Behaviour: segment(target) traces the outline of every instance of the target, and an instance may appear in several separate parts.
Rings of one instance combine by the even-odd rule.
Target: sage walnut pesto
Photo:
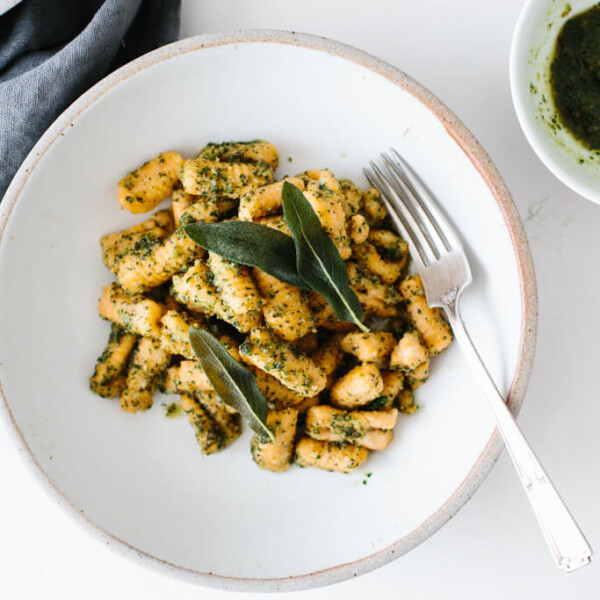
[[[557,38],[554,50],[554,54],[550,67],[550,84],[553,101],[561,121],[577,139],[592,150],[600,151],[600,74],[598,67],[600,60],[600,5],[596,5],[569,18],[564,24]]]
[[[185,158],[175,151],[163,152],[122,179],[117,188],[121,207],[135,214],[150,212],[170,196],[170,205],[122,231],[101,237],[102,258],[117,280],[105,288],[99,306],[100,317],[111,322],[111,334],[90,380],[91,390],[103,397],[118,398],[122,410],[133,413],[151,408],[155,391],[176,395],[191,424],[201,452],[208,455],[226,449],[241,433],[240,415],[220,398],[189,344],[188,327],[206,328],[235,360],[249,370],[269,407],[266,425],[273,438],[253,436],[250,453],[258,467],[280,473],[292,464],[348,473],[358,468],[372,451],[383,451],[391,442],[398,417],[417,411],[413,391],[427,380],[431,358],[451,343],[451,331],[437,309],[428,308],[419,276],[409,276],[408,244],[392,229],[377,189],[362,190],[348,179],[337,179],[331,171],[320,168],[275,180],[279,159],[276,147],[265,141],[207,144],[196,157]],[[319,220],[315,222],[330,238],[348,273],[348,285],[356,295],[363,313],[362,322],[340,321],[327,301],[314,290],[297,288],[255,267],[244,266],[198,246],[183,231],[188,224],[245,221],[265,225],[292,237],[284,212],[282,194],[285,180],[301,191]]]

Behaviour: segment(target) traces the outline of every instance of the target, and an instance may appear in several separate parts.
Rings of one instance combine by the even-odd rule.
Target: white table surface
[[[244,28],[288,29],[318,34],[349,43],[395,64],[436,93],[463,120],[495,160],[515,198],[528,233],[537,272],[540,305],[538,347],[529,392],[519,421],[591,542],[600,553],[600,417],[598,346],[600,323],[597,310],[600,296],[600,208],[570,192],[541,165],[520,131],[511,102],[508,78],[508,58],[512,31],[522,4],[521,0],[460,0],[215,0],[183,0],[182,36]],[[294,595],[311,600],[340,597],[350,600],[366,596],[475,600],[600,599],[600,562],[569,575],[561,574],[554,566],[505,453],[472,500],[438,533],[407,555],[381,569],[354,580]],[[47,496],[18,454],[8,431],[0,428],[0,597],[9,599],[95,599],[234,598],[242,595],[204,589],[152,572],[103,547]]]

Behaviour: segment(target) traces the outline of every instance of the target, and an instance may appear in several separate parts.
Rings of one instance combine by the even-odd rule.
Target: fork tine
[[[454,248],[463,248],[453,228],[440,208],[438,203],[424,186],[415,172],[405,160],[394,148],[389,148],[396,162],[403,171],[408,184],[412,189],[422,209],[427,215],[442,239],[447,250],[450,251]]]
[[[364,172],[370,184],[379,190],[383,201],[391,217],[405,238],[410,244],[416,252],[412,252],[413,260],[418,263],[418,267],[423,268],[432,262],[432,257],[428,255],[427,249],[428,243],[421,231],[410,214],[407,210],[402,200],[397,192],[374,162],[370,161],[370,165],[372,170],[364,169]]]
[[[425,263],[421,253],[422,249],[415,240],[409,225],[405,223],[402,216],[396,210],[394,206],[387,197],[382,185],[377,180],[375,174],[366,168],[362,169],[370,185],[374,187],[380,191],[382,201],[386,207],[390,217],[398,229],[402,236],[409,244],[410,250],[410,254],[418,270],[420,271],[425,268]]]
[[[415,219],[424,235],[428,239],[437,259],[441,258],[442,254],[449,251],[444,239],[431,216],[422,206],[419,197],[408,183],[405,173],[386,153],[382,153],[381,158],[390,176],[391,183],[396,186],[401,195],[404,199],[408,210],[412,213]]]

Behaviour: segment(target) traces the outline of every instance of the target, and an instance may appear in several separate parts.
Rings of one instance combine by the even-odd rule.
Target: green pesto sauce
[[[558,36],[550,69],[550,82],[554,103],[561,120],[574,136],[591,149],[600,149],[600,4],[570,18],[564,25]]]
[[[166,417],[171,418],[175,418],[183,414],[182,409],[180,405],[176,403],[172,403],[164,407],[164,412]]]

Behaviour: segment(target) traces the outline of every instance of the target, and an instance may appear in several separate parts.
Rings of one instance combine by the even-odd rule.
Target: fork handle
[[[460,294],[447,303],[444,307],[457,341],[470,367],[477,376],[496,420],[497,426],[516,469],[557,566],[565,572],[573,571],[589,563],[592,555],[592,550],[580,529],[526,440],[477,351],[465,327],[460,315],[459,306]]]

